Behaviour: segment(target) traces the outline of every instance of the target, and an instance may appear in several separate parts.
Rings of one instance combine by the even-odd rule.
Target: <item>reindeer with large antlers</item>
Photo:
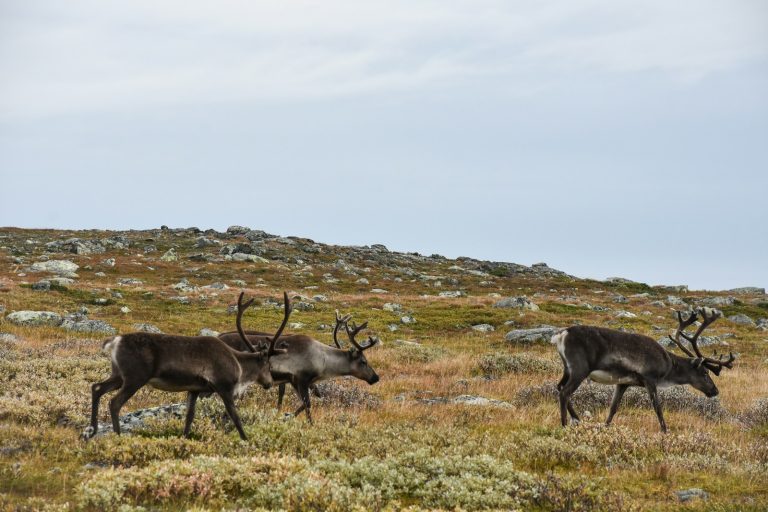
[[[709,397],[715,397],[719,392],[709,373],[719,374],[723,368],[732,368],[735,358],[732,353],[726,359],[705,357],[701,354],[697,341],[702,332],[721,315],[720,311],[709,308],[702,308],[691,312],[684,320],[683,312],[677,312],[678,328],[670,337],[688,357],[683,357],[665,350],[659,343],[648,337],[600,327],[580,326],[569,327],[553,336],[551,342],[555,345],[564,365],[564,375],[558,384],[561,424],[566,427],[568,412],[575,421],[580,420],[569,399],[586,377],[601,384],[612,384],[616,386],[606,423],[610,424],[627,388],[631,386],[642,386],[646,388],[663,432],[668,431],[656,390],[661,387],[689,384]],[[684,330],[696,322],[700,313],[702,321],[695,334],[689,336]],[[680,338],[687,340],[693,348],[693,353],[685,347]]]
[[[92,410],[89,438],[96,434],[98,426],[98,405],[103,394],[119,388],[118,392],[109,402],[114,433],[120,434],[119,414],[122,407],[139,389],[148,384],[154,388],[166,391],[187,391],[187,410],[184,431],[185,436],[189,436],[198,396],[215,393],[221,397],[227,412],[242,439],[246,438],[234,401],[235,396],[240,394],[251,384],[255,382],[267,389],[273,384],[269,361],[286,350],[274,347],[286,325],[291,312],[290,303],[286,292],[284,319],[275,335],[267,338],[267,349],[257,350],[242,333],[242,341],[249,352],[236,351],[216,337],[182,336],[137,332],[108,338],[103,345],[103,351],[109,355],[112,365],[112,373],[108,379],[92,385]],[[242,294],[239,303],[243,310],[250,306],[253,299],[242,305]]]
[[[367,344],[362,345],[356,341],[356,336],[367,327],[367,322],[359,326],[349,326],[350,315],[342,317],[337,313],[333,336],[336,347],[332,347],[305,335],[284,335],[277,341],[276,349],[286,351],[272,358],[270,362],[273,381],[278,384],[290,383],[303,404],[295,411],[294,417],[304,411],[312,424],[310,399],[309,394],[311,386],[316,382],[342,376],[351,375],[372,385],[379,381],[379,377],[367,361],[364,352],[378,343],[378,338],[369,337]],[[244,332],[245,336],[253,345],[261,346],[266,340],[262,333]],[[343,325],[351,347],[343,350],[337,335]],[[218,336],[226,343],[235,345],[241,341],[235,338],[235,333],[223,333]],[[284,389],[282,387],[278,402],[278,408],[282,403]]]

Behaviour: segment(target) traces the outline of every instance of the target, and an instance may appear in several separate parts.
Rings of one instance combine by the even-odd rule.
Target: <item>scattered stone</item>
[[[12,323],[17,325],[36,326],[58,326],[62,323],[63,319],[61,316],[53,312],[47,311],[28,311],[17,311],[9,314],[6,319]]]
[[[54,286],[61,288],[65,288],[75,283],[73,279],[65,277],[54,277],[47,280]]]
[[[135,278],[120,278],[117,282],[118,285],[133,286],[139,286],[144,284],[143,281]]]
[[[756,326],[755,322],[748,316],[744,314],[737,314],[726,318],[731,322],[738,325],[749,326]]]
[[[705,491],[699,488],[692,488],[690,489],[674,491],[680,502],[687,502],[700,499],[705,500],[709,499],[709,494]]]
[[[211,284],[203,286],[202,288],[206,289],[225,290],[230,289],[228,288],[230,287],[223,283],[217,282]]]
[[[765,288],[759,287],[742,287],[738,288],[727,290],[727,292],[742,295],[750,295],[754,294],[759,295],[765,295],[766,293]]]
[[[179,282],[171,286],[171,288],[178,291],[182,293],[188,293],[197,291],[197,287],[190,284],[186,278],[182,278]]]
[[[399,326],[396,324],[388,324],[387,327],[390,332],[396,332],[398,329],[399,331]]]
[[[726,297],[718,296],[712,297],[707,297],[696,300],[696,303],[701,305],[713,307],[730,306],[735,303],[735,298],[730,296]]]
[[[31,286],[32,290],[39,291],[49,291],[51,288],[51,282],[47,280],[42,280],[35,283]]]
[[[402,309],[402,305],[397,303],[385,303],[381,308],[385,311],[396,312],[400,312]]]
[[[80,266],[69,260],[48,260],[50,261],[37,262],[33,263],[29,270],[32,272],[48,272],[61,275],[70,275],[75,273],[79,268]]]
[[[617,318],[624,319],[628,319],[637,318],[637,315],[631,312],[621,310],[616,313],[615,317]]]
[[[684,300],[679,297],[673,295],[669,295],[666,300],[667,303],[672,306],[687,306],[687,304]]]
[[[169,297],[169,300],[177,302],[181,304],[187,305],[191,304],[191,300],[189,297],[185,296],[172,296],[174,297]]]
[[[268,263],[270,261],[258,255],[253,254],[239,253],[239,252],[231,255],[232,261],[243,262]]]
[[[101,320],[75,320],[65,319],[61,326],[68,330],[79,332],[92,333],[114,334],[118,333],[116,329],[107,323]]]
[[[385,294],[390,293],[386,290],[378,288],[375,288],[371,290],[371,293],[381,294]]]
[[[129,434],[136,430],[145,426],[147,420],[157,419],[172,418],[182,419],[186,412],[186,405],[183,403],[176,403],[157,407],[137,410],[120,417],[119,421],[121,433]],[[96,435],[96,437],[113,432],[111,423],[99,423]],[[87,438],[91,437],[91,428],[90,426],[83,430],[83,437]]]
[[[109,258],[102,261],[102,264],[110,267],[114,267],[116,263],[116,262],[115,258]]]
[[[91,302],[95,305],[109,305],[110,301],[108,298],[94,298]]]
[[[162,330],[152,324],[146,323],[135,323],[132,327],[139,332],[145,332],[149,333],[162,334]]]
[[[329,300],[327,296],[321,294],[317,294],[312,297],[312,300],[316,302],[328,302]]]
[[[518,329],[508,332],[505,336],[505,341],[514,343],[525,344],[539,342],[549,342],[552,337],[555,333],[560,331],[560,329],[552,326],[541,326],[543,327],[528,329]]]
[[[405,315],[400,318],[401,323],[404,324],[412,324],[416,323],[416,322],[415,318],[411,315]]]
[[[472,326],[472,329],[476,331],[486,333],[495,331],[495,327],[489,324],[478,324]]]
[[[157,250],[156,246],[152,245],[147,245],[143,247],[143,252],[146,254],[151,253],[157,251]]]
[[[439,292],[438,296],[441,297],[452,298],[456,298],[465,296],[464,292],[460,291],[441,291],[443,292]]]
[[[614,303],[628,303],[629,301],[626,297],[620,294],[615,294],[612,299]]]
[[[122,299],[123,297],[122,293],[118,292],[120,291],[113,290],[111,293],[111,295],[113,298]]]
[[[93,274],[96,276],[99,277],[106,277],[106,273],[100,271]]]
[[[12,343],[16,343],[20,341],[19,337],[11,333],[4,332],[0,332],[0,342]]]
[[[195,247],[201,248],[218,245],[221,243],[216,240],[208,238],[204,236],[202,236],[195,239]]]
[[[452,399],[451,403],[457,404],[488,407],[489,406],[493,407],[510,408],[514,407],[511,403],[495,399],[488,398],[480,396],[466,395],[461,395]]]
[[[204,336],[217,337],[220,333],[221,332],[217,331],[207,328],[202,328],[198,333],[199,336]]]
[[[293,308],[298,311],[311,311],[315,309],[315,307],[313,303],[303,301],[299,301],[293,304]]]
[[[132,311],[127,306],[123,306],[120,308],[120,312],[124,314],[130,313]]]
[[[356,284],[366,285],[370,284],[368,279],[366,278],[360,278],[355,281]]]
[[[524,309],[534,311],[538,311],[539,307],[529,299],[523,295],[519,297],[509,297],[495,303],[492,307],[501,308],[513,308]]]
[[[768,330],[768,318],[759,318],[756,323],[756,327],[761,330]]]
[[[244,288],[247,287],[247,283],[243,280],[237,279],[231,280],[231,281],[235,287],[236,286],[240,288]]]
[[[171,248],[163,254],[160,258],[161,261],[171,262],[173,261],[177,261],[178,259],[178,255],[175,249],[176,248]]]
[[[226,233],[230,235],[243,235],[250,232],[251,230],[250,228],[242,226],[236,225],[232,225],[227,228]]]
[[[287,325],[289,329],[302,329],[305,325],[304,323],[298,322],[291,322],[287,324]]]
[[[83,255],[99,253],[104,253],[106,250],[100,241],[84,240],[77,238],[71,238],[63,241],[53,241],[45,244],[47,253],[48,252],[73,253]]]

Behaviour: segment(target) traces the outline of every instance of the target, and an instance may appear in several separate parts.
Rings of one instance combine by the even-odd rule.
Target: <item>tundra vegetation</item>
[[[388,252],[383,246],[343,247],[234,227],[223,233],[192,228],[121,232],[0,229],[0,509],[17,510],[457,510],[731,510],[768,509],[768,331],[768,300],[763,290],[697,291],[617,280],[601,282],[574,278],[544,265],[519,265]],[[295,418],[275,409],[277,391],[251,387],[237,404],[248,441],[241,441],[217,396],[199,399],[191,437],[184,437],[184,410],[148,419],[122,437],[106,432],[86,442],[81,437],[90,420],[91,384],[109,376],[110,361],[100,350],[105,337],[140,330],[195,336],[202,330],[232,332],[239,292],[257,299],[244,315],[244,325],[275,333],[283,318],[282,304],[273,298],[288,289],[294,308],[286,332],[305,334],[332,346],[336,309],[368,322],[368,331],[382,340],[364,354],[381,379],[374,387],[352,376],[320,383],[312,405],[313,426],[303,414]],[[739,354],[735,365],[716,379],[720,394],[710,399],[690,387],[659,390],[670,432],[661,434],[645,390],[628,391],[611,427],[603,426],[614,389],[586,381],[571,398],[582,419],[580,425],[561,428],[556,386],[563,367],[546,335],[549,328],[581,324],[621,329],[666,341],[679,323],[671,310],[688,306],[718,307],[725,317],[708,327],[699,344],[705,356],[714,350]],[[139,389],[122,413],[183,401],[183,395],[146,388]],[[294,411],[301,403],[288,392],[285,410]],[[109,427],[109,412],[101,409],[98,422]]]

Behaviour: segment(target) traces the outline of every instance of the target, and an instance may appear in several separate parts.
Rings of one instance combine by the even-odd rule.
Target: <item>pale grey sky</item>
[[[70,228],[147,228],[162,225],[225,228],[231,223],[338,244],[383,243],[398,250],[530,263],[541,261],[578,276],[600,278],[618,275],[642,281],[718,289],[747,285],[768,286],[768,92],[768,4],[761,1],[638,2],[571,0],[543,1],[383,2],[0,1],[0,225]]]

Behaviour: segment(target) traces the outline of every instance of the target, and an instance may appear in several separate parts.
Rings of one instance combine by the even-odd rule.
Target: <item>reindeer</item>
[[[109,338],[103,343],[103,351],[111,358],[112,372],[109,378],[92,385],[92,401],[91,424],[86,435],[91,438],[96,434],[99,400],[106,393],[119,388],[118,392],[109,402],[114,433],[120,434],[119,416],[121,408],[139,389],[148,384],[154,388],[166,391],[187,391],[187,410],[184,431],[184,436],[189,436],[197,399],[202,394],[217,393],[220,397],[242,440],[247,439],[234,403],[234,397],[241,394],[249,385],[255,382],[267,389],[272,386],[273,380],[270,368],[270,359],[286,351],[274,346],[290,318],[291,308],[287,293],[285,293],[285,311],[282,324],[273,337],[267,338],[268,348],[259,351],[243,336],[243,342],[248,352],[235,351],[216,337],[184,336],[136,332]],[[252,298],[244,307],[251,306]]]
[[[277,408],[281,407],[286,383],[290,383],[303,404],[295,411],[294,416],[305,410],[309,422],[312,423],[309,391],[313,384],[320,381],[341,376],[351,375],[372,385],[379,381],[379,377],[367,361],[364,352],[378,343],[379,338],[369,337],[367,345],[360,345],[355,339],[358,334],[367,327],[367,321],[358,327],[353,323],[351,329],[349,325],[350,314],[341,318],[337,311],[333,337],[336,347],[331,347],[306,335],[290,335],[282,336],[275,345],[277,350],[286,351],[270,360],[273,382],[281,385]],[[218,336],[232,347],[247,338],[250,343],[261,345],[266,341],[262,333],[245,333],[240,326],[241,313],[237,315],[237,332],[242,333],[239,338],[235,338],[234,333],[223,333]],[[342,324],[346,331],[351,347],[346,350],[342,348],[337,336]]]
[[[661,431],[666,432],[667,428],[657,394],[657,388],[675,385],[689,384],[709,397],[717,396],[719,392],[709,373],[719,375],[723,368],[732,368],[735,358],[731,352],[725,361],[722,355],[716,359],[702,356],[697,341],[702,332],[721,315],[720,311],[709,308],[701,308],[691,312],[685,320],[681,311],[677,312],[678,328],[670,338],[688,357],[679,356],[666,350],[654,340],[648,337],[600,327],[582,326],[570,327],[554,335],[551,341],[556,347],[564,365],[564,374],[558,384],[561,424],[567,426],[567,411],[575,421],[580,421],[569,399],[586,377],[596,382],[616,386],[606,422],[609,426],[628,386],[642,386],[646,388],[660,424]],[[702,321],[696,332],[691,336],[685,333],[685,329],[695,323],[700,313]],[[680,338],[687,340],[693,348],[693,353],[684,346]]]

